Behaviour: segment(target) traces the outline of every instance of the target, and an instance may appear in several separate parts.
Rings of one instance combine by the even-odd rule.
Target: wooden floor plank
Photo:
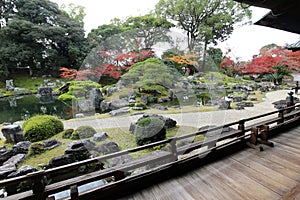
[[[135,200],[148,199],[161,199],[165,200],[172,199],[179,200],[218,199],[259,199],[279,199],[282,197],[283,200],[292,199],[300,199],[300,127],[270,139],[275,145],[275,147],[266,147],[265,151],[261,152],[249,148],[218,161],[209,164],[183,175],[151,187],[131,196],[129,198]]]
[[[274,154],[273,153],[271,154],[267,152],[263,151],[265,152],[261,152],[261,157],[277,164],[278,165],[282,166],[282,167],[293,171],[298,174],[297,177],[300,173],[300,164],[293,159],[293,157],[291,158],[285,154],[284,153],[284,152],[279,151],[278,153]]]
[[[263,174],[259,173],[256,171],[237,161],[231,158],[230,158],[222,162],[230,162],[232,163],[232,167],[242,173],[246,176],[252,179],[258,183],[271,190],[276,193],[280,195],[284,195],[289,189],[289,187],[285,185],[281,184],[274,180],[269,178]]]
[[[231,185],[231,187],[241,191],[242,195],[243,193],[242,199],[248,198],[260,200],[261,200],[263,196],[265,199],[278,199],[280,196],[272,191],[264,187],[255,181],[254,181],[240,172],[231,168],[225,167],[225,168],[219,165],[217,166],[212,165],[208,165],[207,168],[213,172],[217,173],[223,180],[227,185]]]
[[[258,159],[259,161],[260,158],[254,154],[246,153],[242,151],[238,154],[237,154],[233,157],[232,158],[239,162],[240,162],[256,171],[257,171],[257,173],[267,176],[269,178],[274,180],[283,185],[285,185],[289,187],[295,187],[293,186],[297,184],[297,181],[294,180],[288,177],[287,177],[279,172],[275,171],[272,166],[267,166],[264,164],[255,160],[256,159]],[[255,152],[259,152],[254,150],[253,150]],[[253,158],[255,158],[254,160],[253,162]]]
[[[217,197],[218,194],[214,192],[210,186],[204,181],[201,178],[197,173],[193,172],[192,172],[185,176],[184,176],[177,181],[186,187],[193,199],[217,199],[218,195]]]
[[[274,150],[279,149],[280,149],[284,151],[284,152],[288,152],[290,154],[294,154],[299,155],[300,153],[300,147],[297,148],[288,146],[284,144],[285,143],[280,141],[280,140],[271,140],[276,144],[273,146],[278,147]]]
[[[299,137],[291,134],[285,134],[281,136],[280,139],[280,140],[284,141],[288,141],[295,145],[300,146],[300,144]]]
[[[294,149],[299,150],[299,145],[293,143],[293,141],[291,140],[286,139],[282,138],[278,139],[280,138],[272,138],[271,142],[272,141],[276,141],[275,142],[283,145],[287,147],[290,147]]]
[[[206,168],[208,167],[204,167],[201,169],[201,173],[199,170],[195,172],[199,174],[200,179],[208,185],[209,185],[213,188],[215,193],[219,193],[221,196],[217,199],[245,199],[244,193],[240,190],[235,188],[236,187],[232,187],[232,184],[227,184],[230,182],[223,181],[225,180],[216,173],[213,173]],[[246,199],[251,199],[250,197],[246,197]]]
[[[300,198],[300,184],[299,184],[293,188],[283,196],[280,200],[299,200]]]

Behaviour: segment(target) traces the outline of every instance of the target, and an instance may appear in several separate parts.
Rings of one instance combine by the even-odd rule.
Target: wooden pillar
[[[261,125],[260,131],[261,129],[260,134],[260,139],[262,140],[258,141],[263,144],[267,145],[271,147],[274,147],[274,143],[273,143],[269,141],[268,140],[270,132],[269,130],[269,126],[265,125],[263,125],[262,127]]]
[[[32,178],[32,189],[34,196],[34,198],[41,200],[44,200],[48,197],[44,194],[45,186],[45,182],[43,172],[42,172],[38,174]]]
[[[278,122],[277,123],[278,125],[283,123],[284,121],[284,110],[280,110],[278,116],[280,118]]]
[[[242,131],[240,132],[242,133],[238,136],[243,136],[245,133],[245,120],[243,119],[242,118],[239,122],[238,126],[238,130]]]
[[[171,145],[171,150],[173,158],[173,161],[177,161],[178,159],[178,155],[176,143],[176,139],[174,138],[173,138],[170,143]]]
[[[70,187],[70,194],[71,200],[79,200],[79,194],[77,185],[74,185]]]

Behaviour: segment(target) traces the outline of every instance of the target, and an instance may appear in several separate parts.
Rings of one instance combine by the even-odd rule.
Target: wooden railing
[[[109,178],[113,181],[101,187],[110,187],[132,177],[136,179],[140,176],[143,177],[143,173],[130,176],[126,175],[133,170],[160,161],[167,161],[167,166],[175,165],[180,159],[180,155],[187,154],[196,149],[204,148],[200,155],[205,155],[209,152],[228,146],[234,143],[248,143],[251,147],[263,150],[258,144],[260,143],[272,146],[271,142],[268,142],[268,138],[277,130],[299,120],[300,112],[299,105],[295,105],[287,108],[253,117],[242,119],[236,122],[231,123],[199,131],[189,134],[171,138],[150,144],[134,148],[121,151],[107,155],[78,162],[63,166],[36,172],[22,176],[0,181],[0,188],[15,185],[24,182],[32,183],[31,190],[6,197],[6,199],[55,199],[50,195],[66,190],[72,191],[69,199],[78,199],[78,197],[85,197],[94,191],[88,191],[78,194],[77,187],[91,182],[104,179]],[[60,173],[70,170],[77,169],[82,166],[98,163],[103,163],[108,159],[115,158],[158,146],[161,145],[169,145],[170,151],[156,156],[141,158],[118,166],[97,171],[88,174],[75,177],[59,182],[46,185],[45,178]],[[220,134],[218,134],[208,137],[205,140],[182,146],[178,146],[178,142],[199,135],[204,135],[216,131]],[[158,171],[162,168],[166,167],[166,163],[160,167],[157,167]],[[248,125],[247,124],[259,119],[261,121]],[[231,127],[230,131],[225,132],[221,130]],[[263,118],[268,117],[268,119]]]

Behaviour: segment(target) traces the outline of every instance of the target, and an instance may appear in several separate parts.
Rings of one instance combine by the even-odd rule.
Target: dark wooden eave
[[[235,0],[235,1],[252,6],[260,7],[270,9],[271,11],[261,19],[254,24],[259,25],[260,25],[278,29],[291,32],[294,33],[300,34],[300,1],[298,0]]]

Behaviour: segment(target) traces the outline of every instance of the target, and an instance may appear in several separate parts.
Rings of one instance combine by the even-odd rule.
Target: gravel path
[[[281,90],[267,93],[266,97],[264,102],[254,105],[254,107],[248,107],[243,110],[233,110],[235,109],[228,110],[224,110],[209,112],[196,112],[192,113],[170,114],[160,114],[162,115],[176,120],[178,125],[184,126],[188,126],[199,127],[206,125],[220,125],[236,121],[241,119],[259,115],[276,110],[272,104],[275,101],[284,99],[287,97],[287,93],[291,90]],[[79,126],[86,125],[94,127],[96,129],[109,128],[113,128],[128,129],[131,122],[136,122],[140,115],[135,116],[125,116],[115,117],[100,119],[78,119],[74,120],[64,121],[65,128],[72,128],[74,129]]]

